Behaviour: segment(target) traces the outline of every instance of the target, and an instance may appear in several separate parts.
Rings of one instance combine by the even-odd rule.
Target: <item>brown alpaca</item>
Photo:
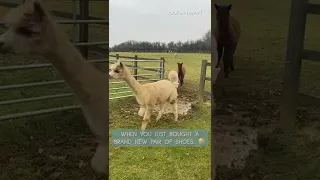
[[[178,65],[178,76],[180,85],[181,87],[184,83],[184,76],[185,78],[186,70],[184,66],[183,68],[183,63],[177,63]]]
[[[238,43],[241,35],[241,30],[239,22],[232,16],[230,15],[230,11],[232,6],[231,4],[227,6],[219,6],[215,4],[217,24],[215,30],[215,36],[217,41],[218,47],[217,46],[218,52],[218,62],[216,66],[216,69],[219,65],[223,53],[224,72],[224,76],[228,78],[229,71],[229,67],[231,71],[234,71],[234,67],[233,58]]]
[[[80,103],[83,112],[87,122],[92,132],[96,137],[99,144],[91,161],[91,165],[96,172],[108,173],[108,159],[109,133],[107,129],[109,125],[107,120],[108,116],[108,81],[109,77],[96,69],[84,59],[77,49],[70,43],[66,33],[62,31],[52,19],[51,15],[43,7],[40,1],[36,0],[24,0],[22,4],[9,12],[5,18],[7,25],[7,31],[0,35],[0,53],[6,53],[10,52],[27,54],[36,53],[42,55],[52,63],[56,70],[58,70]]]

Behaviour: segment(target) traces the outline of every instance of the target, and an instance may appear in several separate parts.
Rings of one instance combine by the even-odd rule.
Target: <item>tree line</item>
[[[109,48],[110,53],[111,52],[175,52],[196,53],[200,53],[198,52],[206,53],[210,53],[211,51],[211,30],[210,30],[204,34],[202,38],[201,38],[197,40],[189,40],[185,42],[180,41],[176,42],[172,41],[168,43],[160,42],[156,42],[140,41],[130,40],[119,44]]]

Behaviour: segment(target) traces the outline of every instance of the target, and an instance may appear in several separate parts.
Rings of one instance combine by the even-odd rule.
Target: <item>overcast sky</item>
[[[159,41],[163,42],[195,40],[202,37],[211,27],[210,18],[211,20],[210,0],[134,0],[110,0],[109,21],[110,19],[110,46],[130,40],[143,41]]]

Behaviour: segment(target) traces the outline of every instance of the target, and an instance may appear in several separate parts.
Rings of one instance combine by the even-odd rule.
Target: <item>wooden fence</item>
[[[215,96],[213,95],[217,93],[215,92],[211,92],[213,93],[207,92],[205,90],[205,82],[207,81],[211,81],[212,84],[216,84],[217,83],[217,79],[220,78],[221,66],[218,68],[212,68],[212,62],[208,62],[207,60],[202,60],[201,69],[200,77],[199,90],[199,94],[198,101],[201,102],[203,101],[205,93],[206,94],[208,94],[210,96]],[[211,73],[211,77],[206,77],[207,69],[208,65],[209,66],[211,67],[211,71],[214,71]]]
[[[320,4],[312,4],[308,3],[308,0],[291,0],[291,9],[289,29],[288,36],[287,45],[286,60],[284,72],[283,83],[283,90],[281,103],[280,108],[280,123],[282,128],[287,132],[293,130],[295,125],[296,119],[297,95],[298,89],[299,91],[301,65],[302,59],[317,61],[320,61],[320,52],[312,50],[308,50],[304,49],[304,41],[306,24],[307,14],[320,14]]]
[[[212,63],[210,63],[206,60],[202,60],[201,69],[200,77],[199,92],[199,97],[198,101],[201,102],[203,101],[205,92],[205,81],[211,81],[211,77],[206,77],[207,67],[212,65],[210,64]]]

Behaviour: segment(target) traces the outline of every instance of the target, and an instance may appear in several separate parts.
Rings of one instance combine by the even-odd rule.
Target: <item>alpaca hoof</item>
[[[141,126],[141,130],[145,130],[149,121],[147,120],[145,121],[143,121]]]

